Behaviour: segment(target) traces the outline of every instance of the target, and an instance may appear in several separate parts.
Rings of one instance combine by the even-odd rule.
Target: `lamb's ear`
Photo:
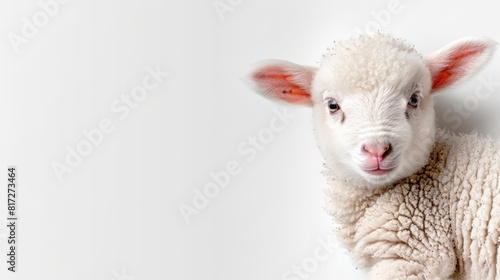
[[[431,73],[432,79],[432,93],[447,87],[464,78],[476,72],[489,61],[493,54],[498,43],[488,38],[484,37],[482,38],[469,38],[463,39],[453,42],[440,50],[432,54],[426,58],[426,63]]]
[[[280,60],[266,60],[256,64],[250,74],[245,79],[250,86],[257,92],[268,98],[279,100],[294,104],[312,106],[311,95],[311,86],[314,75],[317,69],[313,67],[303,66],[286,61]]]

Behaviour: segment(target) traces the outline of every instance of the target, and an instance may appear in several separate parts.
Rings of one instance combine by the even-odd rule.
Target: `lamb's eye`
[[[332,99],[328,101],[328,107],[331,113],[333,113],[339,110],[340,108],[340,107],[337,102],[336,100]]]
[[[411,97],[408,102],[408,106],[409,105],[413,107],[417,107],[419,103],[419,97],[417,93],[414,93]]]

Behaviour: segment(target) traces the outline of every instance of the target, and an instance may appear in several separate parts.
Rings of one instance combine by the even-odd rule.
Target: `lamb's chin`
[[[390,173],[385,173],[387,174],[378,175],[364,174],[362,177],[366,185],[373,188],[377,188],[384,187],[390,185],[396,181],[397,181],[394,174]]]
[[[359,170],[348,170],[350,171],[336,172],[337,178],[345,182],[352,187],[357,187],[365,189],[376,189],[384,187],[392,184],[400,179],[400,175],[393,170],[387,173],[379,175],[371,175],[363,171]]]

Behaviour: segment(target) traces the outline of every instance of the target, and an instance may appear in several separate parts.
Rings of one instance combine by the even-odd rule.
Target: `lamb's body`
[[[319,68],[307,67],[284,61],[267,61],[250,76],[257,91],[266,96],[291,103],[312,106],[314,129],[318,146],[325,160],[326,172],[330,185],[331,213],[339,226],[338,233],[359,267],[372,267],[371,276],[375,279],[500,279],[500,259],[498,247],[500,231],[500,143],[474,134],[457,136],[436,128],[433,95],[475,72],[492,57],[497,43],[489,39],[466,39],[455,42],[424,58],[403,40],[382,34],[371,36],[363,36],[335,44],[324,57]]]
[[[334,174],[327,169],[326,173],[330,186],[331,213],[339,226],[338,232],[358,266],[367,267],[374,266],[371,273],[377,279],[407,278],[414,275],[416,279],[447,279],[452,278],[477,279],[500,279],[500,259],[498,247],[500,228],[500,144],[493,140],[473,135],[456,136],[439,130],[436,142],[428,164],[413,175],[385,188],[376,189],[350,185],[336,179]]]

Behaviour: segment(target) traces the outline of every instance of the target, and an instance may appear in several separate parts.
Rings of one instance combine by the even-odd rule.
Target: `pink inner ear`
[[[485,46],[469,46],[461,47],[454,51],[447,59],[446,67],[434,74],[433,78],[433,82],[432,89],[437,90],[449,86],[463,77],[467,74],[468,64],[474,62],[472,61],[485,51]],[[432,62],[431,60],[431,64],[436,63],[437,65],[440,61]]]
[[[296,77],[281,67],[273,65],[264,68],[253,74],[253,79],[261,89],[263,89],[271,95],[271,96],[293,104],[312,105],[309,91],[305,89],[296,82]],[[305,84],[311,84],[312,79],[312,75],[301,75],[301,79],[305,79]]]

